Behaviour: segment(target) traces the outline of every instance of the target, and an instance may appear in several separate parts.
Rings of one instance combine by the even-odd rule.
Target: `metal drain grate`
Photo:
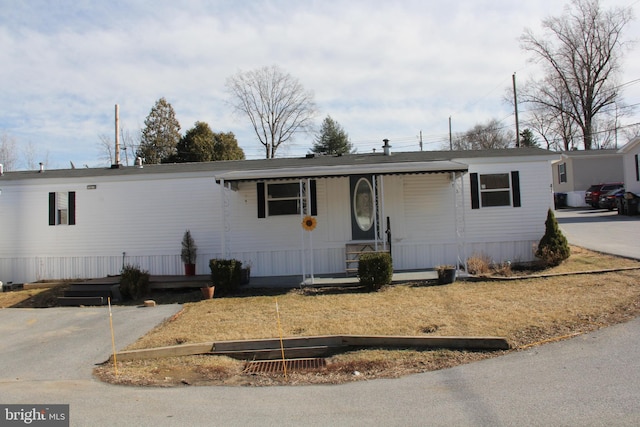
[[[311,371],[324,369],[326,366],[326,360],[322,358],[307,358],[303,359],[289,359],[285,360],[287,372],[292,372]],[[247,362],[243,371],[243,373],[280,373],[284,372],[282,360],[269,360],[265,361],[257,361]]]

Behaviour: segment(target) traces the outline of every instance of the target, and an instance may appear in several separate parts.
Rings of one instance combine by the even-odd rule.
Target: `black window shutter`
[[[512,191],[513,207],[521,207],[521,197],[520,188],[519,175],[519,171],[512,171],[511,174],[512,187]]]
[[[640,181],[640,172],[639,157],[637,153],[635,156],[635,167],[636,177],[636,181]]]
[[[76,223],[75,213],[76,203],[75,204],[76,198],[76,193],[74,192],[69,192],[68,195],[68,224],[71,225],[75,225]]]
[[[265,183],[263,182],[258,182],[256,187],[257,189],[258,216],[258,218],[264,218],[266,217],[265,194]]]
[[[309,192],[310,190],[311,205],[310,207],[312,216],[317,216],[317,195],[316,184],[316,180],[310,180],[310,187]]]
[[[471,199],[471,205],[472,209],[479,209],[480,205],[479,191],[478,174],[476,173],[470,173]]]
[[[49,225],[51,226],[56,225],[56,197],[54,192],[50,192],[49,195]]]

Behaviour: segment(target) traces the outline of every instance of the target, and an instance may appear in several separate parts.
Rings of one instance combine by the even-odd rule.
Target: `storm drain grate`
[[[322,358],[307,358],[303,359],[289,359],[285,360],[287,372],[292,372],[311,371],[324,369],[326,366],[326,360]],[[280,373],[284,372],[283,365],[283,360],[268,360],[264,361],[254,361],[246,363],[243,372],[251,374],[256,373]]]

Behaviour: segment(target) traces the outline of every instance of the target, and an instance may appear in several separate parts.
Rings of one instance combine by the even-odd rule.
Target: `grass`
[[[134,349],[212,341],[279,337],[275,304],[277,299],[283,336],[304,336],[334,334],[473,336],[504,336],[517,349],[589,331],[628,320],[640,314],[640,269],[611,272],[496,281],[489,278],[472,281],[460,281],[444,286],[432,286],[428,283],[413,283],[386,287],[377,292],[367,293],[359,289],[328,289],[279,291],[270,295],[239,295],[197,302],[193,293],[166,293],[150,296],[160,302],[184,302],[182,311],[128,347]],[[106,381],[122,384],[169,386],[184,384],[266,385],[281,384],[336,383],[384,377],[388,378],[449,367],[503,353],[464,352],[443,350],[421,351],[413,349],[370,349],[335,355],[327,359],[327,368],[320,372],[291,372],[286,379],[282,375],[242,374],[243,362],[216,356],[194,356],[118,363],[119,376],[115,377],[112,363],[95,369],[96,376]],[[573,247],[571,258],[556,268],[534,272],[549,274],[591,271],[633,267],[640,268],[640,262],[601,254]],[[0,306],[30,306],[28,298],[16,304],[16,295],[29,292],[35,298],[47,292],[35,290],[0,294]],[[11,295],[12,303],[7,305],[7,295]]]
[[[359,290],[293,290],[281,295],[229,297],[184,304],[183,310],[129,347],[134,349],[210,341],[279,337],[276,313],[277,299],[283,336],[306,336],[332,334],[476,336],[504,336],[514,349],[590,331],[635,317],[640,313],[640,269],[613,272],[548,277],[535,279],[460,281],[444,286],[428,286],[424,283],[389,286],[378,292],[366,293]],[[122,363],[119,379],[114,378],[109,365],[98,368],[96,375],[104,380],[119,383],[144,384],[164,385],[187,384],[271,385],[278,384],[336,383],[382,377],[392,377],[448,367],[492,356],[496,353],[446,351],[420,351],[409,349],[372,349],[339,354],[329,358],[327,369],[321,372],[292,373],[285,379],[280,375],[242,375],[243,363],[222,357],[198,356]],[[600,254],[574,247],[573,254],[568,261],[543,273],[564,273],[640,266],[639,262]]]

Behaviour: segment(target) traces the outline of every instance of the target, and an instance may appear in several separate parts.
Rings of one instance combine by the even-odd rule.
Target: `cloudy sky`
[[[10,136],[20,148],[30,147],[37,161],[45,160],[49,168],[67,168],[71,165],[108,166],[99,147],[100,135],[114,139],[114,105],[119,103],[121,128],[137,135],[156,100],[163,96],[171,103],[184,132],[198,121],[206,121],[215,131],[234,132],[248,158],[263,158],[263,150],[245,117],[234,115],[226,102],[225,79],[236,72],[276,64],[300,80],[304,87],[314,93],[318,108],[317,125],[329,114],[345,128],[359,153],[381,147],[383,137],[390,139],[395,151],[419,150],[420,131],[425,149],[440,149],[448,139],[450,116],[454,134],[494,118],[511,127],[514,123],[512,108],[503,100],[515,74],[520,85],[540,72],[521,49],[518,40],[526,27],[539,34],[543,18],[562,14],[564,3],[557,0],[430,0],[426,1],[238,0],[181,1],[5,0],[0,2],[0,133]],[[625,57],[620,83],[640,80],[639,46]],[[313,135],[300,135],[293,143],[277,152],[281,156],[303,155],[312,145]],[[626,85],[623,99],[629,104],[640,103],[640,83]],[[632,7],[637,17],[638,0],[600,0],[605,8],[617,6]],[[637,19],[628,24],[626,37],[640,40],[640,25]],[[640,122],[637,114],[624,120]]]

